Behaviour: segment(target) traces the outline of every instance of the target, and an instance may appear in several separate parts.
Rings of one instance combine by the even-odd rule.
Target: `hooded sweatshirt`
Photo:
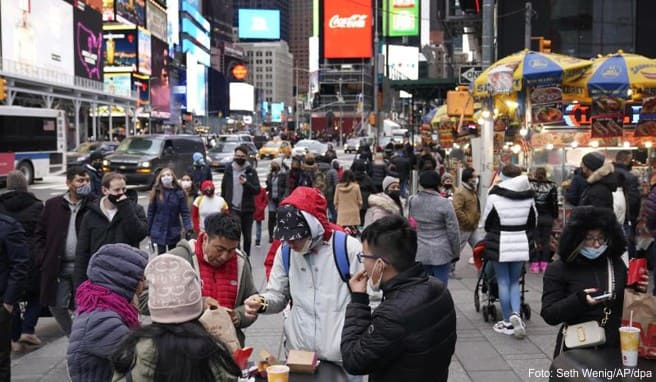
[[[282,201],[281,205],[291,204],[302,211],[310,229],[313,242],[309,253],[304,254],[291,251],[289,273],[284,268],[280,248],[276,253],[272,270],[266,289],[262,294],[268,303],[268,307],[265,313],[277,313],[283,310],[292,298],[294,303],[284,324],[284,329],[289,349],[302,349],[316,352],[319,359],[336,362],[341,361],[340,343],[346,308],[350,300],[350,292],[347,284],[342,281],[333,256],[332,237],[335,227],[328,220],[326,215],[327,201],[318,190],[307,187],[297,187],[291,195]],[[356,273],[363,268],[356,256],[362,249],[360,242],[349,236],[346,243],[351,275]]]

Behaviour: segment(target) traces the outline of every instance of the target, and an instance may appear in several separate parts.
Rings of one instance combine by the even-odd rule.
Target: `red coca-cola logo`
[[[329,24],[329,28],[336,29],[334,28],[347,29],[365,28],[366,26],[367,15],[363,14],[354,14],[348,17],[341,17],[337,14],[336,14],[330,18]]]

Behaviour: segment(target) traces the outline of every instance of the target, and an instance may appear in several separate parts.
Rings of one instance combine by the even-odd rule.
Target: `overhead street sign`
[[[482,66],[463,66],[465,65],[459,67],[459,83],[464,85],[468,85],[474,82],[475,79],[481,74],[482,70]]]

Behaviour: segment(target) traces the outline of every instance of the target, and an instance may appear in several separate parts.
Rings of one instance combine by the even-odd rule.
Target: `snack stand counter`
[[[342,367],[336,364],[324,361],[322,361],[317,368],[314,374],[306,374],[290,373],[289,378],[289,382],[347,382],[347,377]]]

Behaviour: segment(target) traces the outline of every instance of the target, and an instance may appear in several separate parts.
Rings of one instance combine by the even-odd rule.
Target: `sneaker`
[[[509,319],[513,329],[513,333],[512,333],[516,338],[521,339],[525,337],[526,336],[526,332],[525,325],[518,313],[513,313],[510,317]]]
[[[549,262],[545,261],[543,261],[539,263],[540,269],[541,272],[545,272],[549,264]]]
[[[469,258],[468,263],[469,264],[473,265],[475,264],[473,256]]]
[[[42,341],[34,334],[22,334],[19,339],[18,341],[21,343],[25,344],[34,345],[36,346],[41,345]]]
[[[256,249],[257,248],[260,248],[261,244],[260,246],[260,242],[258,239],[255,244]]]
[[[532,262],[530,263],[529,272],[532,273],[536,274],[540,272],[540,263],[536,262]]]
[[[509,322],[499,321],[492,327],[495,332],[507,335],[513,335],[513,327],[511,323]]]

